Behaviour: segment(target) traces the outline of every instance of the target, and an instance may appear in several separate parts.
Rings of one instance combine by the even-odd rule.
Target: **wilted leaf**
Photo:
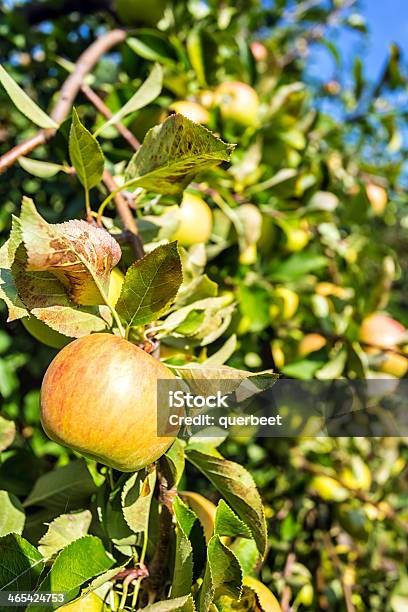
[[[69,151],[71,162],[75,169],[79,180],[87,192],[100,183],[103,174],[104,166],[104,156],[99,144],[95,138],[82,124],[74,107],[72,115],[72,121],[69,138]]]
[[[127,322],[129,327],[148,323],[156,319],[165,312],[175,297],[182,280],[182,272],[180,259],[177,248],[177,242],[160,246],[141,259],[133,263],[127,272],[120,297],[116,306],[118,314]]]
[[[112,116],[109,120],[96,130],[94,134],[95,136],[109,126],[116,124],[129,114],[134,112],[150,104],[160,93],[162,88],[163,70],[159,64],[155,64],[149,76],[146,80],[124,106]]]
[[[141,147],[130,161],[126,171],[126,181],[132,181],[132,187],[141,187],[154,192],[166,194],[175,194],[180,193],[195,174],[229,159],[232,146],[226,144],[213,135],[210,131],[179,114],[173,114],[165,121],[148,132]]]
[[[0,64],[0,81],[12,101],[18,109],[22,113],[34,123],[40,127],[55,129],[59,127],[22,89],[6,71]]]
[[[6,491],[0,491],[0,537],[4,536],[10,533],[14,533],[21,534],[23,530],[25,522],[25,515],[24,510],[19,500],[16,496],[11,494]]]
[[[43,560],[41,555],[36,548],[18,534],[13,533],[0,538],[0,589],[12,591],[33,591],[36,587],[38,580],[43,568]]]
[[[79,593],[81,585],[93,578],[107,571],[113,566],[114,562],[108,555],[104,548],[101,540],[94,536],[87,535],[71,543],[60,552],[52,566],[50,571],[38,587],[38,591],[67,593],[69,599],[75,598]],[[48,605],[28,606],[29,611],[32,608],[40,612],[47,612],[50,608],[54,609],[58,607],[58,603],[52,606]]]
[[[15,423],[4,418],[0,416],[0,453],[8,448],[12,443],[15,437],[16,430]]]
[[[219,457],[208,455],[187,447],[186,452],[187,459],[202,472],[219,491],[239,517],[249,528],[256,542],[261,556],[265,555],[267,536],[266,525],[262,501],[258,492],[251,474],[242,466],[238,464]]]
[[[45,535],[40,540],[38,548],[41,554],[46,558],[50,558],[71,543],[87,534],[92,518],[92,513],[88,510],[81,512],[61,515],[51,522]]]
[[[77,304],[86,305],[92,305],[104,303],[103,295],[107,295],[110,273],[112,269],[120,259],[121,253],[119,245],[105,230],[92,226],[84,221],[74,220],[59,224],[48,224],[38,213],[33,202],[24,196],[22,205],[20,221],[23,240],[27,253],[27,271],[44,272],[52,272],[66,286],[70,296]]]

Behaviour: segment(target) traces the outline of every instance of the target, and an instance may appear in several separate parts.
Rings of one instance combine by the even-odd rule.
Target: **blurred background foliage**
[[[224,353],[228,365],[253,370],[271,368],[289,377],[324,379],[405,376],[406,368],[408,218],[406,204],[406,112],[400,102],[407,86],[407,72],[398,45],[391,44],[388,59],[374,82],[368,76],[363,57],[356,57],[352,72],[342,76],[343,58],[331,35],[333,29],[351,29],[366,37],[367,28],[358,3],[345,0],[261,3],[257,1],[210,0],[127,2],[61,0],[57,2],[4,3],[0,15],[1,61],[16,81],[42,108],[49,109],[78,57],[101,33],[118,26],[129,27],[128,40],[101,59],[87,81],[113,113],[123,106],[150,72],[155,61],[164,67],[164,89],[155,102],[122,120],[140,141],[148,129],[176,110],[202,123],[226,141],[237,143],[231,164],[200,176],[191,191],[211,208],[212,236],[192,235],[204,218],[195,216],[183,238],[185,263],[192,282],[185,303],[218,295],[235,308],[211,350],[197,330],[202,322],[200,311],[192,309],[182,327],[162,339],[162,357],[180,364],[205,358],[230,340]],[[226,440],[222,452],[250,468],[265,499],[271,546],[261,578],[296,610],[408,610],[407,539],[407,448],[405,439],[237,439]],[[0,337],[0,390],[3,414],[17,423],[18,442],[1,457],[0,488],[24,497],[40,473],[70,460],[70,453],[47,439],[39,427],[39,389],[43,374],[55,351],[35,341],[18,321],[6,326],[6,312],[2,310],[3,327]],[[34,198],[41,214],[52,223],[83,215],[83,195],[74,176],[60,173],[45,179],[16,164],[0,179],[0,232],[4,242],[24,194]],[[177,232],[177,200],[130,193],[142,235],[148,247]],[[35,132],[35,128],[11,104],[3,88],[0,92],[0,155]],[[133,151],[114,127],[102,131],[101,142],[112,173],[119,179]],[[319,45],[333,55],[335,68],[332,78],[320,80],[308,74],[309,55]],[[55,139],[30,155],[37,159],[68,165],[65,125]],[[82,119],[91,130],[104,122],[82,93],[76,103]],[[200,478],[188,471],[184,488],[200,490]],[[361,325],[369,315],[381,315],[368,330]],[[117,222],[113,208],[107,212],[106,225]],[[213,283],[192,283],[205,272]],[[102,197],[94,194],[94,206]]]

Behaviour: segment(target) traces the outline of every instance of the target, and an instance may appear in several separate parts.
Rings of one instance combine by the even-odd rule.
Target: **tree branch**
[[[100,97],[93,91],[91,87],[84,83],[81,87],[83,93],[94,106],[105,118],[109,120],[113,115],[113,114]],[[139,142],[130,130],[120,122],[115,122],[114,125],[123,138],[127,141],[136,152],[141,146]]]
[[[90,45],[81,55],[76,62],[74,71],[68,76],[61,89],[59,97],[51,113],[51,117],[56,123],[60,124],[67,118],[85,77],[93,68],[103,54],[113,47],[126,39],[126,31],[122,29],[115,29],[102,36]],[[17,145],[12,149],[0,158],[0,175],[18,161],[20,157],[26,155],[42,144],[44,144],[55,135],[56,130],[52,129],[42,129],[35,135],[29,139]]]

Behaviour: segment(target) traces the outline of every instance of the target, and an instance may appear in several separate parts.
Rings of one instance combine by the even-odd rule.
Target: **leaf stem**
[[[92,213],[90,202],[90,197],[89,190],[87,189],[85,189],[85,201],[86,215],[88,222],[91,221],[93,216]]]
[[[126,188],[131,187],[139,181],[140,177],[137,177],[128,181],[122,185],[111,191],[107,197],[103,201],[99,207],[98,212],[97,220],[99,225],[101,221],[104,211],[106,207],[116,195],[122,191],[128,189]]]

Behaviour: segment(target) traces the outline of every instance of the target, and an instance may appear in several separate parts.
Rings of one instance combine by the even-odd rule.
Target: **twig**
[[[101,56],[105,53],[112,47],[125,40],[126,36],[126,31],[122,29],[115,29],[100,37],[87,48],[81,55],[76,62],[74,70],[67,78],[62,87],[57,101],[51,113],[52,119],[59,125],[66,119],[72,107],[74,101],[80,89],[85,77],[93,68]],[[17,145],[0,158],[0,175],[18,161],[21,156],[25,156],[39,146],[45,143],[55,135],[56,129],[42,129],[29,139]]]
[[[118,213],[120,217],[124,227],[128,232],[129,241],[132,247],[136,259],[141,259],[144,255],[143,243],[139,234],[136,222],[130,209],[127,201],[119,191],[114,197],[114,199]],[[104,170],[103,177],[103,181],[110,192],[114,192],[118,187],[115,180],[108,170]]]
[[[351,586],[346,578],[340,561],[333,544],[331,538],[328,534],[324,534],[323,536],[327,550],[334,566],[335,566],[337,572],[341,583],[345,601],[346,605],[347,612],[355,612],[355,607],[352,600],[352,591]]]
[[[100,113],[107,119],[111,119],[113,114],[100,97],[93,91],[91,87],[84,83],[81,88],[82,92]],[[136,152],[141,146],[139,142],[130,130],[120,122],[115,122],[114,125],[118,131],[122,136],[130,145]]]
[[[286,560],[285,567],[283,573],[283,577],[285,581],[285,586],[284,586],[281,598],[281,606],[282,612],[289,612],[289,607],[291,595],[291,588],[287,582],[292,572],[293,566],[296,560],[296,555],[292,550],[288,555]]]

